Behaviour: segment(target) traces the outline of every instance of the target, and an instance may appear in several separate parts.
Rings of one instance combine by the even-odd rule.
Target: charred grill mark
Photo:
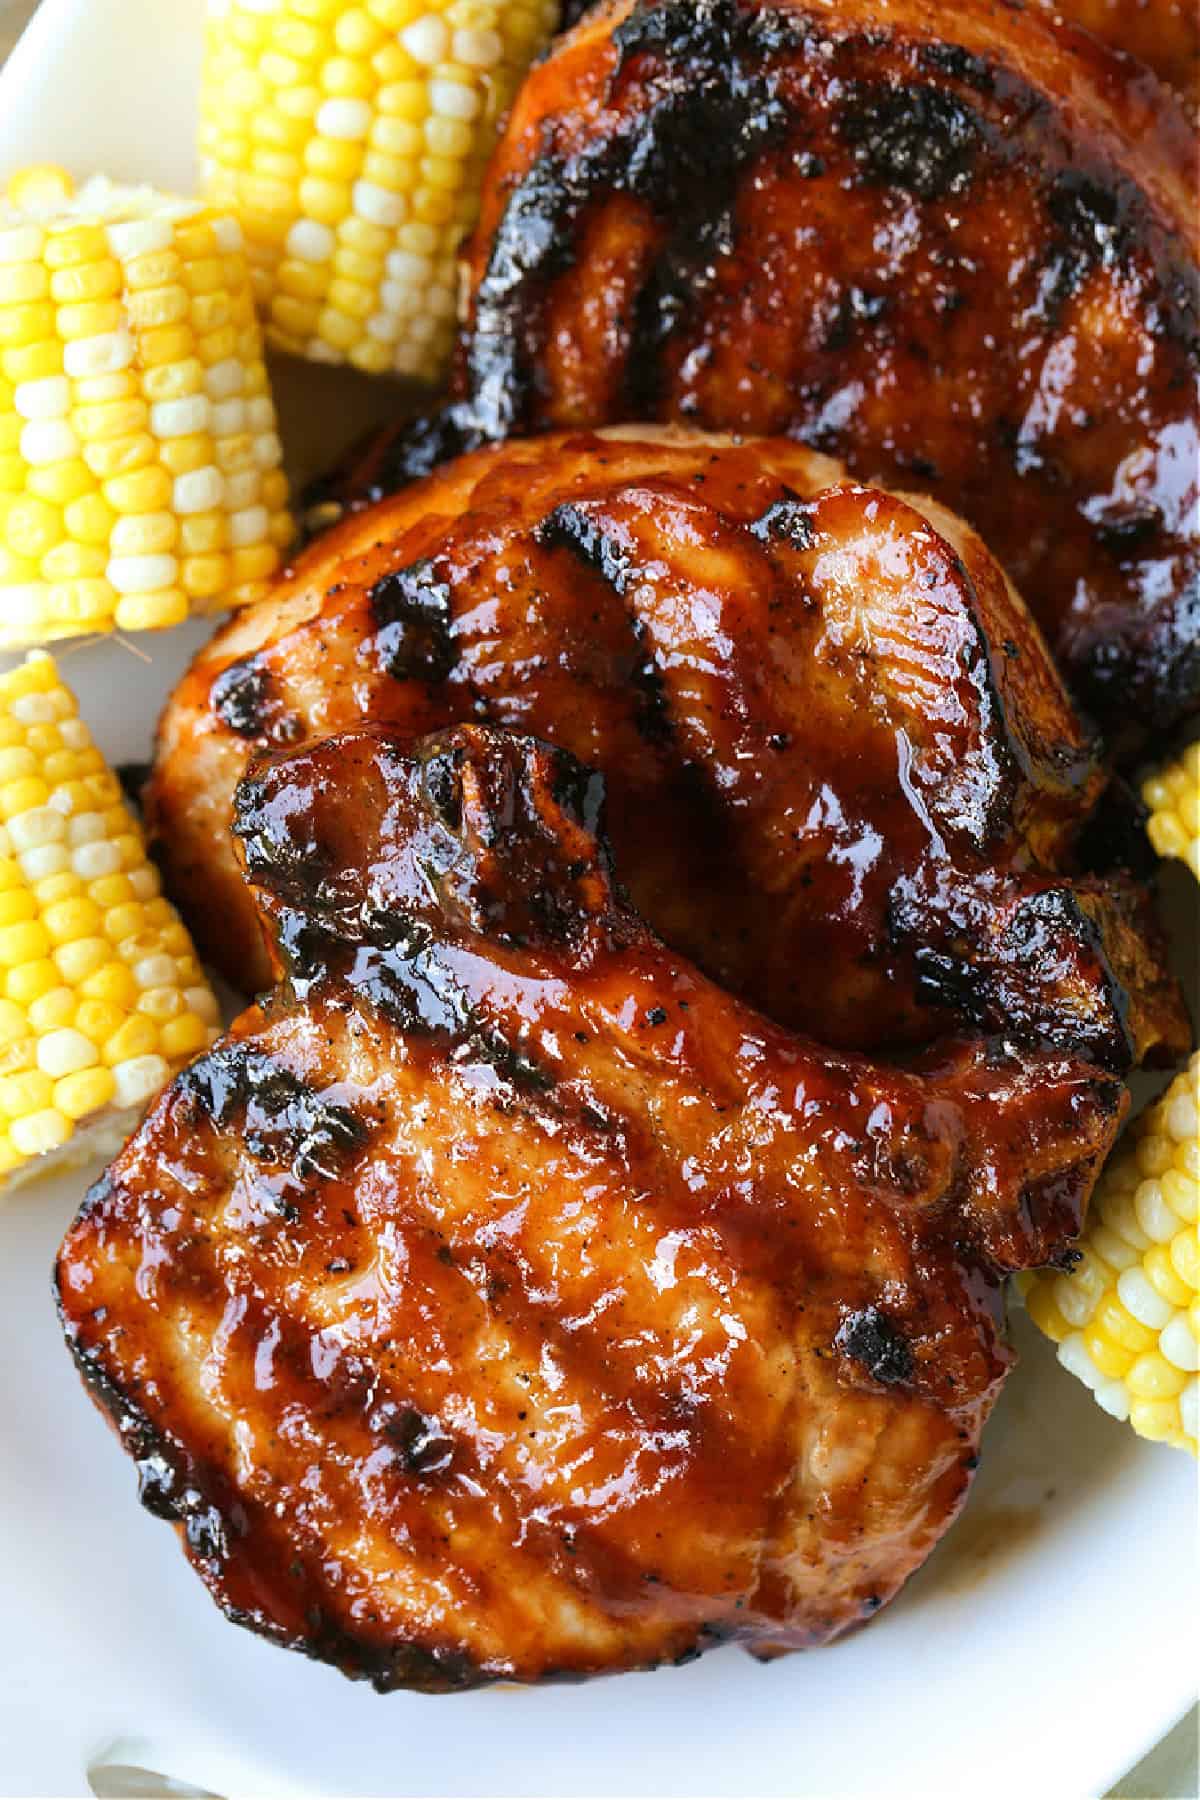
[[[890,897],[887,927],[890,941],[912,957],[919,1001],[979,1028],[1017,1034],[1021,1041],[1086,1057],[1102,1068],[1121,1073],[1129,1068],[1136,1048],[1129,1026],[1130,997],[1109,968],[1099,928],[1072,890],[1064,886],[1035,888],[1010,909],[1001,934],[989,928],[986,901],[981,908],[968,901],[956,918],[939,917],[937,905],[901,882]],[[1050,981],[1036,972],[1054,971]]]
[[[567,548],[583,563],[597,572],[621,598],[625,597],[632,569],[631,561],[592,515],[580,507],[567,502],[554,509],[535,530],[536,542],[548,546],[560,545]]]
[[[436,578],[430,561],[421,561],[385,576],[371,588],[368,599],[375,632],[361,647],[358,656],[397,680],[416,680],[431,684],[443,682],[454,667],[456,655],[452,634],[451,590],[447,583]]]
[[[913,1378],[915,1366],[911,1346],[896,1322],[884,1311],[872,1306],[852,1314],[845,1319],[835,1338],[835,1347],[859,1365],[875,1380],[885,1385],[908,1384]]]
[[[281,745],[293,742],[300,733],[299,722],[285,709],[278,693],[272,671],[256,656],[244,661],[233,663],[216,677],[211,688],[211,702],[214,712],[231,731],[246,739],[258,739]]]
[[[1200,356],[1200,271],[1186,262],[1181,240],[1155,220],[1144,194],[1113,172],[1102,181],[1072,166],[1058,171],[1047,185],[1044,198],[1050,239],[1042,265],[1037,315],[1053,327],[1063,308],[1094,270],[1126,269],[1138,273],[1140,264],[1151,263],[1161,292],[1162,304],[1147,306],[1146,326],[1151,336],[1172,340],[1194,364]]]
[[[243,1140],[250,1154],[262,1161],[291,1167],[297,1175],[334,1179],[346,1157],[367,1143],[367,1129],[348,1107],[327,1101],[305,1081],[261,1051],[229,1042],[200,1059],[179,1077],[177,1087],[218,1129],[240,1118]]]
[[[831,352],[843,350],[863,336],[863,328],[885,318],[891,303],[887,295],[870,293],[857,286],[852,286],[839,294],[833,317],[825,331],[824,348]]]
[[[814,502],[802,500],[790,492],[785,497],[771,503],[758,519],[754,520],[747,528],[752,536],[765,545],[781,539],[798,551],[806,551],[814,547],[816,540],[815,516],[816,508]]]
[[[352,1679],[368,1679],[380,1693],[410,1687],[429,1694],[459,1691],[504,1678],[503,1664],[480,1665],[464,1646],[425,1632],[422,1640],[378,1642],[351,1629],[332,1613],[342,1602],[329,1591],[319,1559],[303,1552],[273,1507],[243,1501],[220,1467],[200,1460],[126,1395],[105,1364],[101,1348],[84,1348],[64,1316],[68,1342],[85,1381],[114,1421],[138,1471],[142,1502],[156,1517],[182,1525],[190,1558],[202,1569],[214,1598],[228,1619],[285,1647],[334,1665]],[[344,1420],[390,1451],[391,1478],[405,1490],[454,1485],[465,1474],[481,1494],[487,1488],[489,1513],[514,1503],[502,1473],[484,1471],[470,1437],[457,1433],[411,1392],[391,1390],[384,1368],[343,1350],[332,1372],[318,1377],[311,1349],[313,1327],[302,1315],[282,1314],[249,1295],[239,1329],[255,1344],[276,1325],[275,1358],[287,1362],[289,1402],[315,1420]],[[566,1502],[522,1539],[536,1575],[567,1586],[578,1604],[601,1609],[638,1597],[658,1577],[633,1556],[591,1529],[587,1514]],[[601,1351],[592,1356],[577,1335],[558,1330],[552,1313],[541,1313],[537,1329],[565,1361],[573,1359],[587,1392],[626,1397]],[[260,1606],[242,1605],[242,1556],[260,1578],[286,1579],[297,1625],[289,1627]],[[738,1634],[728,1623],[684,1620],[669,1660],[687,1661],[705,1646]],[[327,1458],[321,1480],[347,1517],[354,1517],[363,1497],[356,1479]],[[474,1586],[480,1571],[454,1558],[445,1557],[448,1572]],[[587,1672],[567,1666],[539,1673],[539,1680],[571,1681]],[[667,1394],[661,1403],[677,1429],[680,1397]],[[207,1277],[220,1278],[210,1249],[199,1253]],[[505,1276],[493,1276],[488,1291],[508,1291]],[[438,1263],[457,1266],[448,1250]]]
[[[919,43],[916,47],[916,58],[918,66],[936,73],[948,75],[962,85],[988,98],[996,92],[996,69],[990,62],[962,46],[943,42]]]
[[[1079,700],[1098,718],[1107,722],[1143,713],[1160,728],[1187,720],[1195,713],[1200,689],[1200,567],[1195,566],[1193,551],[1182,552],[1191,565],[1182,581],[1169,616],[1149,620],[1142,634],[1120,638],[1101,635],[1071,660],[1071,681]]]
[[[549,153],[538,159],[513,190],[495,235],[491,257],[477,291],[466,363],[470,426],[489,437],[505,436],[528,414],[536,389],[541,306],[553,281],[570,265],[575,237],[588,208],[596,198],[621,192],[649,206],[665,233],[653,267],[636,298],[626,373],[626,411],[633,417],[652,416],[661,382],[661,348],[680,323],[702,303],[718,259],[734,244],[734,205],[744,170],[784,135],[788,115],[767,62],[794,37],[782,13],[746,13],[732,0],[668,0],[668,4],[637,6],[613,35],[619,54],[614,89],[632,73],[650,85],[649,100],[614,137],[567,159]]]
[[[403,1475],[418,1478],[449,1474],[455,1457],[456,1440],[436,1416],[426,1414],[413,1404],[385,1400],[368,1418],[369,1427],[392,1448],[395,1469]]]
[[[962,194],[970,185],[975,157],[983,137],[983,122],[971,107],[940,88],[921,86],[894,87],[876,83],[855,83],[837,123],[842,136],[851,146],[863,180],[873,185],[895,187],[928,202]]]
[[[253,662],[233,664],[218,677],[212,687],[212,704],[217,715],[228,728],[243,737],[253,738],[263,731],[270,707],[271,682],[268,672]]]

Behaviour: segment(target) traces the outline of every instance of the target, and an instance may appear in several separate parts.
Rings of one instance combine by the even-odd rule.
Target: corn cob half
[[[93,180],[76,193],[64,172],[40,167],[13,178],[0,211],[0,647],[14,647],[109,629],[153,629],[259,597],[292,533],[282,455],[239,225],[197,204]]]
[[[1200,881],[1200,744],[1199,740],[1187,748],[1177,760],[1152,776],[1143,784],[1142,796],[1151,813],[1146,830],[1159,856],[1183,860]]]
[[[242,224],[270,344],[321,362],[347,362],[370,373],[392,371],[433,381],[443,375],[455,329],[458,247],[476,217],[483,167],[505,110],[526,67],[558,24],[557,0],[209,0],[200,141],[204,185],[214,203],[235,213]]]
[[[151,1096],[217,1033],[218,1009],[184,925],[165,898],[136,823],[48,653],[38,651],[0,678],[0,1176],[3,1184],[116,1147]]]
[[[1068,1275],[1043,1270],[1026,1286],[1025,1303],[1036,1325],[1058,1345],[1058,1359],[1092,1389],[1099,1404],[1143,1436],[1196,1452],[1200,1421],[1200,1237],[1197,1220],[1200,1185],[1200,1055],[1199,1051],[1158,1101],[1140,1116],[1096,1190],[1081,1242],[1082,1262]]]

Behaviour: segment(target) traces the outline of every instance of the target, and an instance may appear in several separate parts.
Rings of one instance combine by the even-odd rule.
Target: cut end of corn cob
[[[1141,794],[1150,812],[1147,830],[1155,851],[1164,858],[1177,858],[1185,862],[1195,877],[1200,881],[1200,744],[1199,740],[1187,748],[1177,760],[1145,781]]]
[[[1058,1359],[1091,1389],[1100,1405],[1116,1417],[1128,1420],[1140,1435],[1197,1453],[1200,1419],[1200,1232],[1197,1221],[1200,1192],[1200,1055],[1199,1051],[1158,1102],[1141,1114],[1097,1187],[1080,1244],[1084,1259],[1069,1276],[1043,1270],[1026,1287],[1025,1304],[1036,1325],[1058,1345]]]
[[[445,372],[455,329],[458,248],[476,218],[483,171],[501,119],[528,64],[558,26],[558,0],[210,0],[199,141],[206,190],[215,203],[234,212],[243,226],[268,341],[283,350],[316,360],[437,381]]]
[[[41,166],[13,176],[0,209],[0,647],[11,648],[100,631],[156,629],[260,597],[292,534],[282,456],[239,225],[213,208],[94,178],[76,192],[65,171]]]
[[[114,1149],[172,1073],[215,1038],[219,1012],[186,930],[161,890],[140,830],[47,652],[33,652],[22,665],[0,677],[0,1186]]]

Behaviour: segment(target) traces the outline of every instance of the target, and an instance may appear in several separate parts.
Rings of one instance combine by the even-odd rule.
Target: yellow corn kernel
[[[29,801],[24,810],[10,811],[3,830],[12,846],[39,852],[31,875],[17,857],[0,858],[0,1120],[0,1175],[9,1179],[72,1140],[78,1123],[141,1105],[177,1067],[206,1045],[216,1009],[181,921],[161,894],[139,830],[48,656],[36,651],[19,667],[0,675],[0,802]],[[122,935],[119,945],[101,931],[105,924]]]
[[[322,360],[347,361],[369,372],[398,372],[436,381],[444,370],[453,337],[456,254],[475,213],[484,164],[502,116],[525,69],[558,22],[550,5],[476,8],[469,0],[375,0],[356,6],[337,0],[295,0],[250,16],[239,5],[208,22],[201,101],[201,148],[211,204],[237,207],[254,271],[254,288],[274,346]]]
[[[48,1108],[11,1121],[9,1136],[14,1149],[25,1158],[45,1156],[62,1147],[71,1137],[71,1122],[54,1107]]]
[[[1174,762],[1147,780],[1143,786],[1143,798],[1150,811],[1147,830],[1154,848],[1161,857],[1182,859],[1200,880],[1200,740],[1196,741]]]
[[[102,260],[57,270],[51,277],[49,283],[51,297],[60,305],[106,300],[120,293],[122,285],[122,272],[119,264],[113,259],[107,257]]]
[[[165,469],[156,466],[139,468],[107,480],[104,485],[104,498],[117,513],[122,515],[139,514],[163,509],[171,504],[174,490],[171,476]]]
[[[65,1076],[55,1083],[53,1091],[53,1105],[70,1120],[77,1121],[104,1110],[113,1100],[116,1090],[116,1083],[109,1068],[95,1067]]]
[[[52,1083],[46,1075],[36,1068],[0,1078],[0,1111],[6,1119],[15,1119],[39,1110],[51,1102],[53,1091]]]
[[[133,1009],[139,991],[135,979],[127,966],[120,962],[110,962],[103,965],[79,983],[77,991],[88,1000],[107,1005],[126,1013]]]
[[[119,629],[128,631],[159,630],[182,622],[189,616],[188,597],[181,587],[152,593],[121,596],[115,614],[115,623]]]
[[[209,1029],[204,1020],[190,1010],[162,1025],[159,1036],[159,1046],[162,1054],[172,1060],[191,1057],[207,1046]]]
[[[85,462],[80,458],[58,464],[30,470],[26,485],[31,494],[63,508],[93,490],[93,477]]]
[[[73,186],[72,180],[66,170],[57,165],[41,164],[24,167],[9,178],[5,196],[9,205],[18,211],[31,207],[39,210],[54,205],[70,196]]]
[[[57,986],[61,978],[57,966],[45,957],[28,962],[24,962],[10,968],[5,978],[5,996],[18,1004],[27,1006],[43,994]]]
[[[1076,1277],[1041,1272],[1028,1283],[1025,1302],[1036,1325],[1060,1344],[1060,1358],[1086,1379],[1091,1368],[1099,1402],[1128,1420],[1139,1435],[1196,1453],[1200,1427],[1197,1373],[1200,1368],[1200,1236],[1196,1229],[1197,1177],[1200,1173],[1200,1057],[1200,1051],[1127,1133],[1096,1189],[1082,1240],[1084,1285],[1077,1305],[1071,1290]],[[1081,1334],[1063,1333],[1060,1303],[1070,1311],[1091,1312]],[[1087,1286],[1104,1286],[1097,1302]]]
[[[176,570],[152,588],[129,558],[172,556],[183,520],[247,512],[243,482],[226,501],[222,476],[261,470],[278,475],[278,440],[241,230],[225,209],[164,203],[143,191],[90,182],[79,194],[62,194],[27,227],[10,205],[7,223],[24,233],[30,249],[23,262],[0,265],[0,649],[79,631],[163,628],[186,617],[191,598],[205,611],[245,602],[249,580],[235,580],[232,564],[200,564],[185,585]],[[260,551],[254,566],[275,565],[287,507],[286,487],[262,517],[257,543],[239,540],[238,549]],[[250,429],[209,434],[209,417],[234,393],[258,401]],[[211,534],[184,555],[225,553],[229,538]],[[13,192],[45,192],[42,183],[17,181]]]
[[[110,1067],[132,1058],[153,1053],[158,1049],[159,1029],[153,1021],[143,1016],[134,1016],[126,1019],[122,1025],[102,1047],[103,1060]]]

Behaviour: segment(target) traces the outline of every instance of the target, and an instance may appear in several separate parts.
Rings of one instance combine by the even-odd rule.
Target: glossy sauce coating
[[[173,889],[208,952],[239,986],[264,985],[270,973],[228,834],[231,794],[254,749],[300,742],[372,718],[417,735],[461,718],[481,718],[551,739],[605,772],[616,852],[636,905],[664,938],[779,1021],[853,1048],[926,1041],[959,1022],[1053,1044],[1117,1067],[1186,1050],[1187,1024],[1144,891],[1119,873],[1089,874],[1078,842],[1106,786],[1029,616],[975,536],[936,505],[848,482],[835,465],[785,440],[747,444],[641,430],[604,437],[585,433],[476,452],[313,544],[267,601],[220,632],[177,689],[163,717],[147,813]]]
[[[1064,0],[1033,0],[1041,10],[1083,28],[1110,47],[1138,59],[1178,92],[1195,115],[1200,103],[1200,10],[1189,0]]]
[[[350,478],[350,490],[387,487],[461,444],[548,427],[668,417],[715,429],[790,434],[844,461],[862,478],[927,490],[968,520],[997,555],[1038,618],[1078,698],[1122,753],[1200,704],[1200,595],[1197,553],[1197,142],[1186,118],[1151,75],[1063,22],[993,0],[901,0],[623,0],[588,15],[527,78],[489,169],[480,224],[468,258],[468,309],[458,373],[459,402],[437,428],[404,433],[390,458],[379,447]]]
[[[906,1070],[829,1052],[757,1017],[656,941],[618,896],[597,830],[601,783],[562,752],[483,727],[461,726],[412,750],[384,731],[365,729],[260,764],[239,792],[238,823],[248,873],[277,938],[286,983],[171,1086],[91,1195],[63,1244],[57,1275],[63,1324],[82,1371],[139,1465],[144,1502],[179,1523],[189,1557],[231,1617],[380,1685],[443,1690],[495,1679],[573,1677],[677,1660],[729,1639],[761,1652],[820,1643],[877,1612],[931,1548],[964,1499],[982,1427],[1010,1360],[1000,1329],[999,1271],[1063,1255],[1125,1105],[1120,1082],[1074,1059],[978,1040],[943,1045]]]

